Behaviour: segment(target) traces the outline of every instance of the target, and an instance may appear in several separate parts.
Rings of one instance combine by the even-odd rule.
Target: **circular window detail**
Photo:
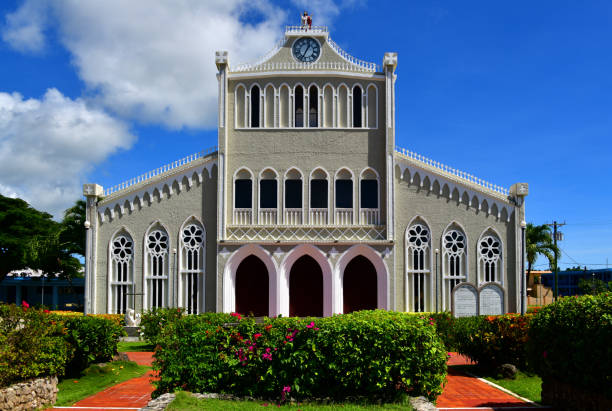
[[[501,253],[500,246],[500,242],[495,238],[491,236],[487,236],[481,240],[480,245],[480,253],[483,258],[487,261],[494,261],[498,259]]]
[[[113,247],[112,251],[113,259],[117,261],[129,261],[132,256],[132,241],[127,238],[128,237],[122,236],[118,236],[120,237],[115,238],[113,242]]]
[[[447,233],[444,237],[444,245],[446,252],[450,255],[458,255],[463,254],[465,247],[465,238],[463,234],[456,230],[454,230]]]
[[[148,235],[148,246],[149,252],[153,255],[161,255],[166,253],[168,249],[168,237],[164,232],[157,230]]]

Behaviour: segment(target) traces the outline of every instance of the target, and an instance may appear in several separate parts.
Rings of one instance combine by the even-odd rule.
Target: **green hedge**
[[[4,386],[27,379],[53,375],[62,376],[68,374],[77,374],[92,363],[110,360],[116,351],[119,336],[123,333],[123,329],[110,320],[85,316],[71,317],[52,314],[48,310],[0,304],[0,386]]]
[[[173,322],[181,318],[184,314],[184,310],[181,308],[154,308],[144,312],[141,318],[140,328],[141,336],[148,342],[153,345],[157,345],[162,330],[169,322]]]
[[[373,400],[395,401],[406,393],[417,396],[422,395],[434,400],[441,392],[446,375],[446,351],[429,319],[418,316],[376,310],[316,319],[300,319],[288,318],[266,319],[264,324],[256,324],[252,318],[242,319],[237,315],[228,319],[235,324],[229,325],[226,313],[184,317],[167,323],[158,341],[154,365],[160,372],[155,396],[178,388],[196,392],[220,392],[274,399],[330,398],[338,401],[354,397],[366,397]]]
[[[605,293],[595,296],[587,295],[579,297],[565,297],[553,304],[541,308],[530,323],[528,351],[530,363],[543,380],[552,379],[575,385],[584,389],[600,392],[612,399],[612,293]]]
[[[73,354],[66,366],[66,373],[69,375],[77,375],[91,364],[109,361],[117,351],[117,346],[119,341],[119,337],[123,335],[124,331],[122,327],[118,325],[113,321],[108,319],[90,316],[85,316],[81,317],[73,317],[63,318],[66,329],[66,340],[73,349]]]
[[[452,338],[456,351],[470,358],[484,368],[493,369],[503,364],[508,363],[512,364],[523,370],[528,369],[526,344],[528,339],[528,330],[532,315],[507,314],[499,316],[481,316],[457,318],[453,320],[452,330],[453,334]]]

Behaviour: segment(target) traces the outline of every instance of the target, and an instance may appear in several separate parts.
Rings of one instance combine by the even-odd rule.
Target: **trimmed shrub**
[[[527,369],[527,354],[526,345],[528,338],[528,329],[532,315],[507,314],[499,316],[480,316],[456,318],[453,322],[453,342],[457,351],[461,354],[465,355],[486,369],[494,369],[503,364],[510,363],[523,370]]]
[[[117,348],[119,337],[123,335],[124,331],[122,327],[109,319],[91,316],[78,317],[65,317],[61,319],[66,329],[66,340],[72,348],[73,353],[69,361],[66,366],[66,373],[69,375],[77,375],[84,369],[93,363],[105,362],[111,360],[113,355],[117,353]]]
[[[530,323],[528,351],[530,363],[543,381],[554,380],[574,385],[588,391],[603,393],[608,399],[612,397],[612,293],[604,293],[597,295],[587,295],[579,297],[565,297],[553,304],[541,308]]]
[[[96,318],[101,318],[106,319],[111,321],[115,324],[121,327],[125,326],[125,315],[121,314],[89,314],[88,316]]]
[[[441,393],[446,374],[446,351],[429,319],[401,313],[378,310],[365,311],[325,318],[309,319],[286,318],[266,319],[263,324],[258,324],[251,318],[242,319],[237,313],[228,319],[227,315],[187,316],[167,324],[158,340],[154,365],[160,372],[155,396],[178,388],[196,392],[217,392],[284,400],[290,397],[297,399],[312,398],[329,398],[336,400],[364,397],[374,400],[394,401],[406,394],[434,399]]]
[[[141,335],[146,341],[153,345],[157,345],[157,342],[161,334],[162,329],[169,323],[178,320],[183,317],[184,311],[182,308],[155,308],[144,312],[141,317],[140,329]]]
[[[52,316],[47,314],[40,310],[17,307],[13,305],[0,305],[0,386],[6,386],[27,379],[55,375],[62,376],[67,361],[70,357],[71,349],[65,338],[65,329],[62,322],[58,321]]]

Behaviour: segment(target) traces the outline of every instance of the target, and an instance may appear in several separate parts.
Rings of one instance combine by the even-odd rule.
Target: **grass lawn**
[[[150,368],[145,366],[138,365],[134,362],[119,361],[106,364],[103,368],[97,365],[93,365],[87,368],[78,379],[68,378],[61,380],[58,385],[58,392],[56,405],[60,406],[65,405],[71,405],[78,401],[105,389],[111,386],[129,379],[141,376],[147,372]]]
[[[497,379],[495,375],[488,374],[479,369],[477,365],[467,365],[463,366],[454,366],[457,368],[463,370],[492,382],[509,390],[523,397],[535,402],[540,403],[541,401],[541,378],[537,375],[520,371],[518,373],[516,379]]]
[[[167,411],[185,411],[208,410],[255,410],[262,411],[266,407],[277,408],[275,403],[260,401],[239,401],[208,399],[197,399],[193,397],[188,393],[182,392],[178,392],[175,400],[168,406]],[[342,410],[346,411],[369,410],[401,410],[408,411],[412,409],[407,402],[403,404],[363,405],[343,403],[330,405],[326,404],[306,403],[284,405],[281,409],[288,410],[301,410],[305,411],[326,410]]]
[[[154,346],[146,342],[126,342],[120,341],[118,344],[118,352],[154,352]]]

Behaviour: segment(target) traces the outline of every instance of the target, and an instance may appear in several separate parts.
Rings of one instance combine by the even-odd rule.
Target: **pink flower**
[[[289,393],[291,391],[291,387],[289,386],[284,386],[283,388],[283,392]]]
[[[313,322],[311,322],[308,326],[307,324],[307,328],[314,328],[315,323]]]
[[[44,309],[43,312],[45,313],[49,313],[51,312],[47,309]]]
[[[271,352],[271,348],[267,347],[269,348],[266,348],[266,352],[269,353]]]
[[[264,334],[258,333],[257,333],[252,337],[256,340]]]
[[[242,318],[241,314],[233,312],[234,313],[229,314],[234,317],[235,317],[239,320],[243,319]]]
[[[547,358],[547,353],[548,355],[547,351],[543,351],[542,355],[544,357],[542,358]]]
[[[252,344],[251,347],[250,345],[248,349],[250,350],[248,351],[253,351],[254,347]]]
[[[22,306],[26,309],[30,307],[30,306],[24,299],[22,302]]]

